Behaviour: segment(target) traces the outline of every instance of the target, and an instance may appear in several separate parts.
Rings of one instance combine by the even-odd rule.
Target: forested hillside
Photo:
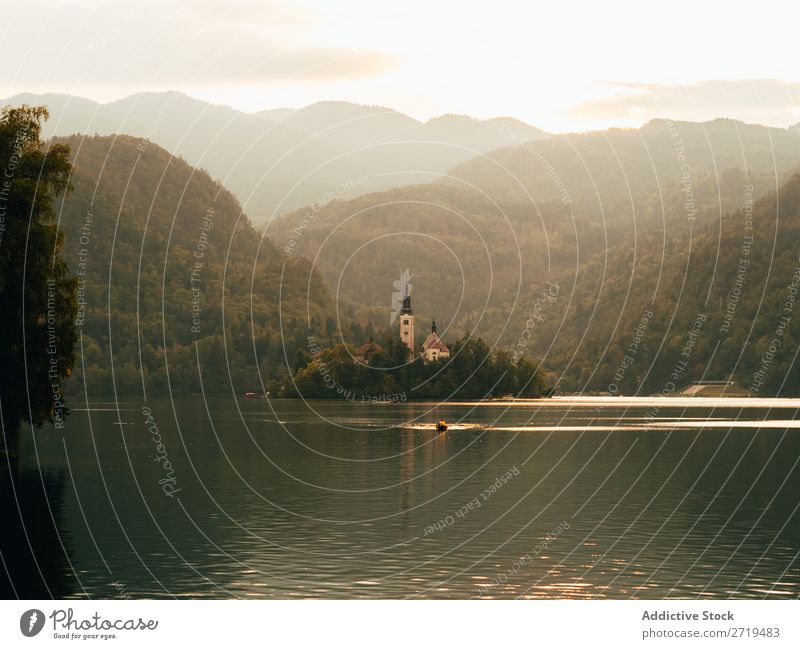
[[[233,195],[207,175],[147,141],[129,137],[73,137],[59,140],[71,148],[75,170],[71,182],[74,188],[60,206],[60,226],[65,234],[64,258],[78,279],[78,319],[80,336],[75,388],[85,380],[88,393],[141,393],[219,391],[258,390],[284,378],[298,348],[306,346],[309,333],[327,340],[334,324],[329,293],[303,257],[286,257],[269,240],[260,238]]]
[[[693,231],[689,239],[653,235],[626,239],[573,270],[564,271],[550,279],[562,286],[562,292],[536,322],[530,345],[548,367],[562,374],[560,389],[631,394],[672,393],[694,380],[724,380],[732,374],[736,383],[761,395],[800,395],[797,354],[800,343],[800,315],[794,301],[800,288],[800,176],[795,176],[784,187],[737,211]],[[531,287],[523,302],[532,303],[541,292],[545,283]],[[524,330],[526,313],[516,313],[510,330]],[[503,342],[514,345],[512,336]]]
[[[484,175],[484,187],[458,182],[407,186],[346,200],[323,200],[268,224],[263,240],[244,215],[236,199],[208,176],[146,141],[122,136],[66,139],[75,156],[74,192],[65,199],[60,220],[66,234],[65,258],[82,281],[82,371],[90,392],[142,390],[141,363],[146,390],[190,392],[216,390],[276,389],[308,361],[308,335],[322,346],[343,343],[353,348],[395,326],[397,282],[408,268],[420,332],[435,318],[444,339],[454,343],[468,331],[483,337],[489,347],[540,360],[560,390],[643,394],[678,389],[695,379],[719,379],[733,373],[738,383],[766,394],[800,392],[796,380],[783,381],[792,363],[797,331],[791,315],[780,329],[782,347],[772,345],[780,311],[797,265],[797,178],[790,179],[796,149],[786,132],[775,138],[765,129],[721,120],[707,125],[679,125],[690,175],[682,180],[669,123],[654,122],[643,129],[589,137],[579,158],[585,179],[563,157],[558,179],[571,178],[565,201],[541,188],[554,181],[531,151],[504,150],[496,155],[520,156],[508,170],[547,198],[533,201]],[[742,262],[743,241],[752,234],[746,263]],[[759,375],[765,348],[771,357]],[[639,157],[643,152],[653,162],[648,168]],[[608,151],[623,165],[610,164]]]
[[[497,202],[475,190],[442,184],[410,186],[295,212],[270,224],[264,232],[280,247],[313,259],[347,313],[382,328],[391,320],[393,284],[407,267],[411,273],[416,313],[426,319],[435,318],[452,337],[473,329],[490,339],[505,345],[515,328],[510,323],[519,310],[526,311],[525,295],[530,288],[555,277],[572,276],[587,264],[595,264],[624,240],[624,251],[647,241],[685,242],[691,230],[718,225],[722,214],[742,206],[747,185],[755,197],[774,187],[775,179],[766,174],[747,179],[740,170],[730,169],[717,178],[710,175],[697,175],[693,184],[695,212],[693,221],[687,220],[681,187],[673,184],[620,210],[611,209],[601,217],[557,203],[532,204]],[[616,273],[617,267],[612,265],[607,272]],[[661,252],[653,263],[661,264]]]
[[[797,215],[793,208],[798,181],[792,178],[800,152],[800,141],[795,133],[721,120],[705,124],[653,122],[641,129],[552,139],[492,153],[455,169],[449,182],[400,188],[347,201],[333,201],[288,214],[265,229],[280,247],[313,258],[342,305],[349,305],[357,318],[385,327],[391,317],[393,284],[408,267],[418,321],[436,318],[447,339],[456,339],[465,331],[475,332],[502,349],[527,353],[561,376],[558,387],[565,391],[658,392],[671,382],[678,389],[695,379],[723,379],[733,372],[738,383],[752,388],[754,369],[777,314],[763,310],[778,303],[794,271],[791,248],[798,245]],[[769,393],[800,391],[792,379],[781,385],[789,360],[777,354],[767,381],[757,388]],[[753,233],[752,254],[743,280],[739,268],[743,237]],[[638,338],[634,363],[624,360],[631,341]],[[680,356],[688,338],[692,339],[690,358]],[[721,320],[731,309],[736,315],[724,326]],[[735,291],[738,307],[729,307],[729,295]],[[675,363],[687,363],[672,381]],[[795,329],[782,331],[790,342]],[[752,224],[743,230],[743,213]],[[765,292],[760,312],[756,299]]]
[[[569,264],[574,258],[575,234],[566,211],[554,205],[539,213],[520,205],[498,205],[474,191],[432,184],[404,187],[347,201],[334,201],[315,211],[313,207],[287,216],[268,226],[264,232],[281,248],[315,259],[329,286],[342,304],[352,307],[350,313],[380,328],[390,325],[395,285],[405,268],[410,270],[415,312],[426,327],[434,317],[448,336],[460,336],[462,330],[487,304],[505,308],[517,294],[548,268],[548,263]],[[554,233],[549,250],[544,244],[544,230]],[[598,224],[594,236],[603,236]]]

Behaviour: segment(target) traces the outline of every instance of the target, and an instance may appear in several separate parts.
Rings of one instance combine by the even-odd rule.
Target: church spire
[[[408,349],[408,357],[410,361],[414,356],[414,325],[415,317],[412,310],[409,284],[406,282],[404,290],[400,319],[400,339],[405,344]]]
[[[413,314],[411,303],[411,299],[408,285],[406,282],[404,293],[403,301],[402,305],[401,314],[408,315]]]

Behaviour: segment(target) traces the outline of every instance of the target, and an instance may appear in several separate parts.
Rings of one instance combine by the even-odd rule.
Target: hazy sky
[[[800,6],[797,2],[605,1],[600,2],[496,0],[479,2],[439,0],[367,1],[353,0],[225,1],[0,0],[4,20],[0,24],[0,50],[3,62],[0,97],[22,92],[65,92],[107,102],[142,90],[175,90],[249,111],[287,106],[300,107],[319,100],[334,99],[389,106],[422,119],[452,111],[482,117],[511,115],[553,131],[639,124],[654,116],[694,119],[728,116],[779,126],[800,122],[800,70],[797,42]]]

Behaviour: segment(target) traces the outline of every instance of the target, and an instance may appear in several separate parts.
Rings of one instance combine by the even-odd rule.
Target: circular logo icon
[[[41,610],[35,609],[31,609],[22,614],[20,621],[20,629],[23,635],[27,637],[31,637],[35,636],[43,629],[45,622],[45,615]]]

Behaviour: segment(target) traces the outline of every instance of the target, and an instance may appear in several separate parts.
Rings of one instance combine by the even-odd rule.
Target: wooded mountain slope
[[[328,291],[303,257],[285,257],[270,241],[259,237],[234,196],[208,176],[150,142],[126,136],[74,138],[60,140],[70,146],[74,160],[73,189],[60,206],[60,224],[65,234],[64,258],[78,278],[80,339],[77,386],[85,379],[89,394],[116,390],[125,393],[191,392],[259,390],[263,384],[285,377],[297,348],[306,346],[309,333],[325,338],[334,323]]]
[[[736,383],[762,396],[800,394],[797,354],[800,347],[800,313],[795,302],[800,285],[800,176],[795,176],[777,192],[772,192],[715,222],[693,231],[689,239],[648,235],[635,239],[630,237],[578,267],[550,277],[562,288],[558,298],[542,309],[527,342],[531,352],[541,355],[546,366],[562,375],[561,389],[632,394],[671,393],[696,380],[725,380],[732,374]],[[527,293],[522,303],[532,304],[546,285],[542,282]],[[524,331],[527,313],[515,313],[511,330]],[[510,336],[504,343],[515,344]]]
[[[619,137],[587,135],[582,157],[572,149],[557,149],[561,156],[575,155],[585,177],[565,171],[558,178],[572,178],[569,195],[586,199],[565,202],[545,190],[553,180],[529,148],[495,153],[513,158],[519,176],[548,200],[536,201],[504,184],[494,185],[486,158],[461,167],[476,170],[475,187],[457,182],[404,187],[347,201],[331,201],[289,214],[268,225],[267,232],[280,245],[313,259],[341,303],[352,306],[354,315],[384,328],[391,318],[393,284],[407,267],[412,275],[414,307],[422,326],[435,317],[446,338],[457,339],[464,330],[478,333],[491,344],[507,350],[521,349],[561,376],[561,389],[605,391],[614,383],[619,391],[660,391],[672,370],[697,313],[707,314],[705,346],[692,349],[691,363],[674,381],[679,386],[704,377],[718,379],[732,372],[742,384],[750,386],[755,361],[750,348],[770,332],[772,314],[753,306],[750,290],[765,291],[764,304],[777,302],[794,270],[787,247],[798,244],[797,215],[791,210],[798,181],[791,177],[800,147],[795,135],[723,120],[704,125],[652,123],[639,131],[620,132]],[[742,244],[742,209],[752,217],[753,251],[745,286],[734,286]],[[645,312],[646,337],[637,351],[636,367],[613,380]],[[734,288],[740,301],[736,319],[720,330]],[[797,391],[790,380],[781,388],[782,377],[764,385],[764,391]],[[676,154],[669,128],[681,132],[683,164]],[[539,149],[557,150],[555,138],[534,144]],[[779,228],[775,257],[767,247],[776,234],[770,223]],[[542,300],[542,291],[558,285],[557,296]],[[740,329],[758,317],[751,336]],[[719,335],[711,340],[707,327],[716,327]],[[779,200],[781,221],[773,217]]]

